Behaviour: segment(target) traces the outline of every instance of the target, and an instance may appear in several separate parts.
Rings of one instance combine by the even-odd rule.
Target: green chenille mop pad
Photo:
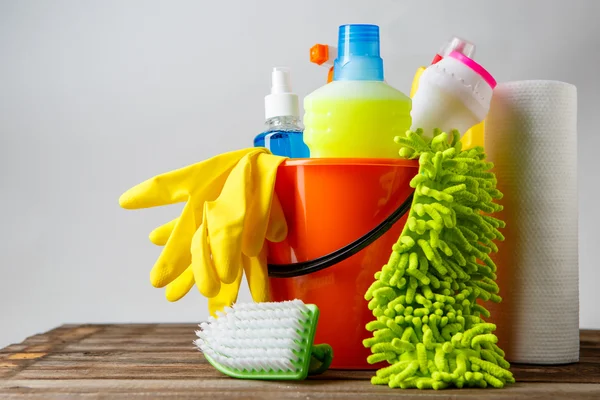
[[[480,304],[484,301],[501,302],[496,281],[496,266],[488,255],[498,250],[493,241],[505,239],[498,229],[505,226],[504,222],[489,215],[502,209],[495,201],[503,196],[496,187],[496,177],[490,170],[494,164],[485,161],[484,149],[479,147],[461,152],[460,132],[445,133],[435,129],[433,139],[424,138],[421,129],[394,140],[401,145],[400,154],[403,158],[419,159],[419,173],[409,184],[416,190],[407,222],[387,264],[375,276],[375,281],[364,296],[376,319],[365,326],[373,335],[362,343],[372,351],[368,363],[388,362],[389,366],[379,369],[371,380],[372,384],[386,384],[393,388],[443,389],[449,387],[501,387],[515,381],[494,334],[495,325],[484,321],[491,313]]]

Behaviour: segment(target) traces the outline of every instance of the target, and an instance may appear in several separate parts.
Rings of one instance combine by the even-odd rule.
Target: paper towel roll
[[[575,86],[558,81],[520,81],[500,84],[495,89],[485,128],[485,146],[490,161],[494,162],[499,188],[504,194],[501,204],[505,207],[500,216],[508,225],[503,231],[506,240],[498,246],[500,251],[495,256],[502,303],[491,305],[492,321],[496,323],[500,347],[506,350],[508,361],[541,364],[555,364],[576,362],[579,358],[578,230],[577,167],[577,94]]]

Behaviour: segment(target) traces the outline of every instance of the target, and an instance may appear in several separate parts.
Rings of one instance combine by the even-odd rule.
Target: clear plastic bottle
[[[272,84],[271,93],[265,97],[265,108],[266,130],[255,137],[254,142],[254,147],[265,147],[275,155],[293,158],[307,158],[311,155],[309,149],[303,139],[303,129],[300,124],[298,96],[292,92],[290,76],[290,72],[288,68],[277,67],[272,70]]]
[[[298,116],[270,117],[266,122],[266,131],[258,135],[254,140],[254,147],[267,147],[273,154],[293,158],[308,158],[310,154],[309,150],[303,139],[303,131],[300,125],[300,120]]]

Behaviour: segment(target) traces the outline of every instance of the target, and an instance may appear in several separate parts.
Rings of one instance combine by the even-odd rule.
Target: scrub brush
[[[319,314],[318,306],[311,304],[304,304],[300,299],[291,301],[256,303],[238,303],[231,307],[226,307],[223,312],[217,311],[217,318],[210,317],[208,322],[200,324],[201,330],[195,332],[199,338],[194,342],[210,364],[223,373],[232,377],[244,379],[283,380],[303,380],[309,375],[319,374],[328,369],[333,357],[332,348],[327,344],[313,345],[314,337]]]

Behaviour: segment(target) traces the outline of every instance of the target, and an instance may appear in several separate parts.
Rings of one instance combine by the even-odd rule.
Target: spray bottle
[[[275,155],[293,158],[308,158],[310,155],[309,149],[303,139],[303,130],[300,125],[299,106],[298,95],[292,92],[290,76],[290,69],[282,67],[275,67],[272,72],[272,84],[271,93],[265,97],[265,110],[266,130],[255,137],[254,142],[254,147],[266,147]]]

